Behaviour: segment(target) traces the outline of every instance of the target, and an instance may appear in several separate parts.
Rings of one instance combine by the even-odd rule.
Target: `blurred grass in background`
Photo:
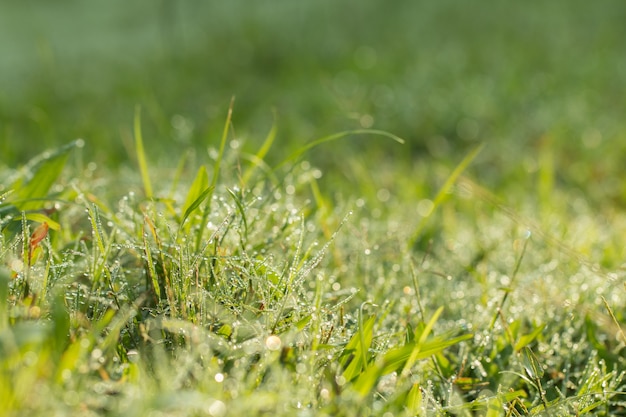
[[[163,164],[176,164],[172,149],[191,146],[203,151],[217,142],[230,98],[236,95],[234,133],[246,148],[257,149],[277,113],[278,146],[288,151],[318,137],[341,130],[366,127],[388,130],[408,140],[408,146],[400,147],[361,138],[350,139],[316,151],[310,156],[323,166],[345,167],[345,157],[351,155],[364,163],[383,164],[386,158],[398,167],[410,167],[423,157],[433,160],[452,161],[480,141],[489,143],[479,162],[479,179],[494,187],[508,187],[515,179],[536,174],[546,154],[555,168],[557,180],[576,187],[596,182],[597,197],[626,202],[624,185],[607,180],[621,173],[626,141],[622,120],[626,109],[625,3],[615,0],[594,4],[585,1],[523,2],[482,1],[469,3],[457,0],[429,1],[298,1],[276,0],[261,2],[142,1],[130,3],[117,0],[105,2],[54,2],[32,1],[3,4],[0,16],[0,162],[10,165],[22,162],[43,149],[80,137],[85,139],[87,157],[114,167],[128,161],[133,113],[137,104],[144,109],[144,129],[149,153]]]

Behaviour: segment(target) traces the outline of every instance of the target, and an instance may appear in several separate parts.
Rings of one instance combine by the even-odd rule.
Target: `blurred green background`
[[[603,194],[619,202],[626,201],[626,190],[619,180],[626,148],[626,132],[623,121],[626,110],[626,2],[611,0],[596,3],[578,0],[512,2],[491,0],[472,2],[458,0],[418,1],[335,0],[201,1],[197,0],[109,1],[41,1],[2,2],[0,16],[0,152],[2,164],[12,166],[45,149],[80,137],[86,140],[86,157],[113,167],[129,162],[133,112],[136,105],[142,106],[144,131],[151,158],[161,164],[176,163],[183,147],[196,147],[201,153],[209,146],[216,146],[231,97],[235,95],[234,132],[248,150],[257,149],[276,117],[279,132],[276,149],[269,157],[277,159],[313,139],[342,130],[366,127],[387,130],[408,140],[407,146],[360,137],[334,143],[311,153],[322,166],[343,166],[346,156],[356,155],[374,168],[388,164],[409,167],[424,159],[455,162],[479,142],[488,142],[478,162],[480,179],[496,187],[536,172],[548,148],[559,181],[576,186],[597,183]]]

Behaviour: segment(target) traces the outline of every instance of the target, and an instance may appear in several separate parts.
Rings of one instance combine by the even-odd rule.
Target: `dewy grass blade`
[[[621,325],[620,324],[612,309],[604,296],[601,296],[602,301],[618,331],[618,333],[621,337],[622,341],[622,343],[626,344],[626,335],[625,335]]]
[[[113,288],[111,274],[107,264],[110,254],[113,242],[113,239],[109,238],[105,246],[105,235],[101,224],[97,206],[91,202],[86,204],[89,219],[92,227],[92,235],[97,244],[94,245],[93,262],[93,277],[92,290],[95,290],[100,282],[102,274],[104,273],[105,280],[105,284],[111,291],[119,308],[120,303]],[[100,252],[98,257],[96,249]],[[115,232],[112,233],[114,236]]]
[[[146,264],[148,268],[149,275],[150,281],[152,284],[152,288],[154,291],[157,300],[161,301],[161,295],[160,286],[158,281],[156,269],[152,255],[151,248],[146,236],[145,225],[142,231],[144,254],[146,258]]]
[[[151,199],[153,198],[153,194],[151,182],[149,176],[147,165],[147,161],[144,148],[141,127],[140,107],[138,105],[135,110],[134,124],[135,147],[137,160],[144,187],[146,198]]]
[[[515,278],[518,272],[525,254],[531,235],[530,231],[527,231],[525,236],[524,245],[520,254],[516,261],[516,262],[510,281],[510,288],[515,280]],[[495,312],[491,322],[488,329],[493,330],[496,321],[501,312],[503,307],[507,300],[510,290],[505,288],[503,296]]]
[[[246,211],[240,196],[230,189],[225,190],[230,194],[233,199],[241,217],[244,228],[243,233],[243,237],[247,240],[248,228],[248,224],[246,216]]]
[[[486,143],[482,143],[476,147],[460,162],[446,180],[442,187],[441,187],[433,201],[433,206],[428,216],[422,217],[408,242],[408,248],[411,249],[419,239],[428,219],[432,214],[443,202],[452,187],[458,178],[467,168],[483,149]]]

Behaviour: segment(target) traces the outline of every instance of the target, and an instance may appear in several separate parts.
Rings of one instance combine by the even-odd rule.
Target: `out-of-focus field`
[[[22,2],[3,5],[0,15],[0,118],[2,124],[0,150],[4,162],[19,161],[41,149],[80,137],[86,139],[88,155],[114,165],[127,159],[124,130],[130,126],[135,105],[142,105],[151,154],[168,160],[171,149],[192,144],[203,149],[218,136],[231,96],[235,96],[235,133],[248,144],[258,144],[276,114],[281,148],[292,149],[327,133],[362,127],[388,130],[408,140],[410,145],[399,150],[355,140],[322,153],[324,162],[340,164],[345,155],[357,151],[366,156],[390,155],[397,161],[412,162],[422,157],[446,159],[483,141],[489,143],[481,172],[495,182],[537,170],[536,150],[546,146],[553,149],[562,179],[577,184],[618,171],[625,145],[622,118],[625,109],[626,57],[623,51],[625,5],[617,0],[594,6],[582,1],[519,4],[485,1],[474,4],[448,0],[438,2],[402,1],[391,4],[374,1],[185,2],[181,1],[81,3]],[[622,199],[614,185],[605,185],[612,196]],[[582,157],[594,166],[579,164]]]

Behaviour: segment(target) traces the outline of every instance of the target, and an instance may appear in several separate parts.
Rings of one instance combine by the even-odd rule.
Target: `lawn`
[[[78,415],[135,416],[414,416],[626,415],[626,267],[626,184],[623,180],[626,155],[626,56],[623,52],[625,4],[616,0],[593,4],[579,0],[529,3],[440,1],[315,1],[217,2],[115,0],[90,4],[34,1],[3,5],[0,15],[0,334],[0,416]]]

